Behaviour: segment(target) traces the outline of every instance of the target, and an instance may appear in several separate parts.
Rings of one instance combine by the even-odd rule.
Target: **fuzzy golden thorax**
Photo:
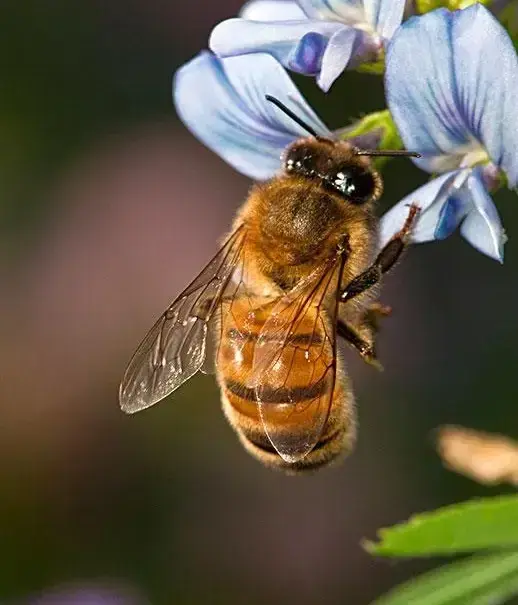
[[[376,245],[376,220],[373,213],[374,204],[381,194],[381,179],[372,167],[368,158],[354,154],[354,148],[347,143],[316,139],[301,139],[289,147],[285,153],[283,174],[253,188],[240,216],[246,221],[250,236],[250,243],[263,260],[263,271],[275,278],[276,274],[289,272],[293,279],[299,278],[320,262],[333,255],[339,246],[345,245],[351,258],[361,251],[371,251]],[[284,288],[282,274],[277,281]]]

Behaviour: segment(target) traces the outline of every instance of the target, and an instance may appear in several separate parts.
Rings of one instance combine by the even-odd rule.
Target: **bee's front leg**
[[[416,218],[420,209],[416,204],[410,204],[408,216],[401,230],[393,236],[391,240],[384,246],[370,267],[351,281],[344,289],[340,295],[340,302],[346,302],[357,296],[367,290],[380,281],[382,275],[392,269],[400,257],[409,242],[409,237]]]

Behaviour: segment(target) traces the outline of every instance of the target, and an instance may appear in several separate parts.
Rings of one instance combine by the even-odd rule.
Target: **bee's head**
[[[275,105],[294,121],[305,129],[312,136],[300,139],[287,147],[283,160],[283,168],[286,174],[302,177],[318,181],[329,192],[339,196],[344,200],[358,206],[377,200],[382,192],[382,178],[372,165],[369,156],[407,156],[420,157],[418,153],[401,150],[390,151],[386,150],[361,150],[344,141],[330,139],[319,136],[317,132],[275,97],[266,94],[266,99]]]
[[[333,141],[329,139],[312,137],[297,140],[286,149],[283,160],[283,168],[286,175],[298,176],[319,182],[325,190],[338,196],[345,201],[355,205],[363,205],[377,200],[382,192],[382,180],[380,175],[373,167],[368,157],[362,156],[358,150],[350,144],[343,141]]]

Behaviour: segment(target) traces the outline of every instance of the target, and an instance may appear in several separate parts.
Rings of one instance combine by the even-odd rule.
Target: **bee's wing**
[[[336,330],[338,303],[338,293],[344,261],[340,255],[321,266],[273,305],[270,315],[262,329],[255,347],[251,383],[255,390],[260,413],[265,431],[275,449],[285,461],[292,463],[305,457],[317,444],[323,432],[329,415],[336,378]]]
[[[201,372],[207,375],[216,374],[216,362],[219,350],[221,339],[222,310],[220,305],[214,309],[213,315],[207,323],[207,332],[205,352],[205,359],[200,369]]]
[[[140,345],[129,363],[120,386],[119,399],[122,410],[128,413],[133,413],[151,406],[171,393],[199,370],[205,361],[208,324],[226,291],[230,286],[233,274],[240,261],[245,237],[245,227],[240,227],[234,232],[216,255],[199,275],[169,307],[158,320]]]

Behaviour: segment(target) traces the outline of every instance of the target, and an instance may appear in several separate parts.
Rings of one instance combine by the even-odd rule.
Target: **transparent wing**
[[[169,307],[158,320],[137,349],[127,368],[120,386],[119,396],[121,409],[128,413],[133,413],[151,406],[168,395],[201,369],[206,357],[206,342],[209,322],[217,309],[221,299],[229,285],[234,271],[238,267],[245,239],[245,229],[241,226],[231,236],[216,255],[199,275]]]
[[[205,349],[205,358],[200,370],[203,374],[210,375],[216,373],[216,361],[219,349],[221,338],[221,325],[222,317],[221,306],[218,305],[214,310],[211,318],[207,323],[207,333]]]
[[[328,419],[336,378],[336,330],[339,286],[344,262],[340,255],[321,266],[273,305],[255,346],[251,383],[255,390],[260,414],[265,431],[275,449],[285,461],[292,463],[305,457],[319,441]]]

